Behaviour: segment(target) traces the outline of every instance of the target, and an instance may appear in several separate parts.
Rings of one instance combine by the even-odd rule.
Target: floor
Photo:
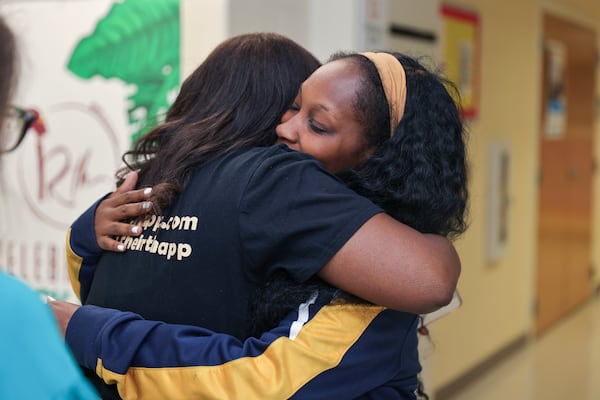
[[[596,296],[593,300],[542,335],[539,339],[535,340],[500,363],[474,383],[453,396],[452,400],[600,400],[600,296]]]

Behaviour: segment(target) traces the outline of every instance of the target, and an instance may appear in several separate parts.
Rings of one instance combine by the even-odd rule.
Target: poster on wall
[[[114,188],[116,170],[122,166],[121,154],[131,146],[132,141],[160,119],[176,96],[180,81],[180,45],[179,0],[148,2],[143,0],[23,1],[0,4],[0,11],[16,34],[19,50],[19,80],[14,102],[17,106],[39,112],[42,123],[28,133],[20,147],[2,158],[0,186],[0,213],[3,222],[0,226],[0,269],[25,280],[40,293],[59,299],[75,301],[66,270],[65,237],[69,225],[97,199]]]
[[[565,44],[561,42],[553,40],[547,40],[545,44],[545,49],[548,61],[547,66],[547,91],[545,113],[545,136],[549,139],[560,139],[564,137],[566,125],[567,111],[567,106],[565,88],[565,79],[567,52]]]
[[[479,102],[480,69],[479,18],[477,13],[447,5],[442,5],[441,10],[443,22],[443,58],[445,62],[445,74],[457,87],[460,93],[460,98],[463,116],[467,118],[477,118]]]

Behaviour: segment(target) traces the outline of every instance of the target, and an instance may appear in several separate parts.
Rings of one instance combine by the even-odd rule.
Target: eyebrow
[[[321,103],[319,103],[317,104],[318,108],[319,108],[329,113],[329,114],[333,114],[330,109],[330,108],[325,105]]]
[[[327,106],[325,104],[319,103],[315,105],[318,106],[316,107],[331,114],[335,114],[336,113],[332,113],[331,109]],[[299,92],[298,90],[298,95],[301,95],[302,93],[302,87],[304,86],[305,82],[303,82],[300,87]]]

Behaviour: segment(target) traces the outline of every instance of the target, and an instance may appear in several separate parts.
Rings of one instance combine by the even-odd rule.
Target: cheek
[[[366,136],[366,130],[361,127],[352,131],[352,134],[347,136],[348,139],[345,143],[345,153],[349,163],[348,167],[356,167],[366,161],[370,157],[374,150],[369,143]]]
[[[366,144],[348,143],[344,145],[337,149],[336,157],[332,158],[332,163],[335,163],[337,171],[347,169],[354,168],[358,166],[368,159],[369,153],[365,150]]]
[[[324,141],[320,139],[310,138],[304,137],[304,140],[300,140],[300,151],[309,154],[318,160],[325,165],[327,169],[331,171],[331,168],[334,167],[337,157],[337,153],[332,150],[331,146]]]
[[[333,144],[329,143],[321,146],[314,152],[317,153],[316,158],[323,163],[330,172],[335,173],[347,168],[353,166],[353,157],[342,148]]]

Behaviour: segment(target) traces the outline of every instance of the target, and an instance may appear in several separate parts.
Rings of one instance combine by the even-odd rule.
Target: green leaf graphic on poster
[[[67,68],[81,78],[88,79],[98,75],[108,79],[117,78],[136,87],[137,91],[130,96],[128,109],[129,123],[133,128],[132,141],[145,132],[165,113],[174,98],[180,82],[180,43],[179,0],[126,0],[114,4],[106,16],[97,23],[94,32],[80,41],[73,52]]]

